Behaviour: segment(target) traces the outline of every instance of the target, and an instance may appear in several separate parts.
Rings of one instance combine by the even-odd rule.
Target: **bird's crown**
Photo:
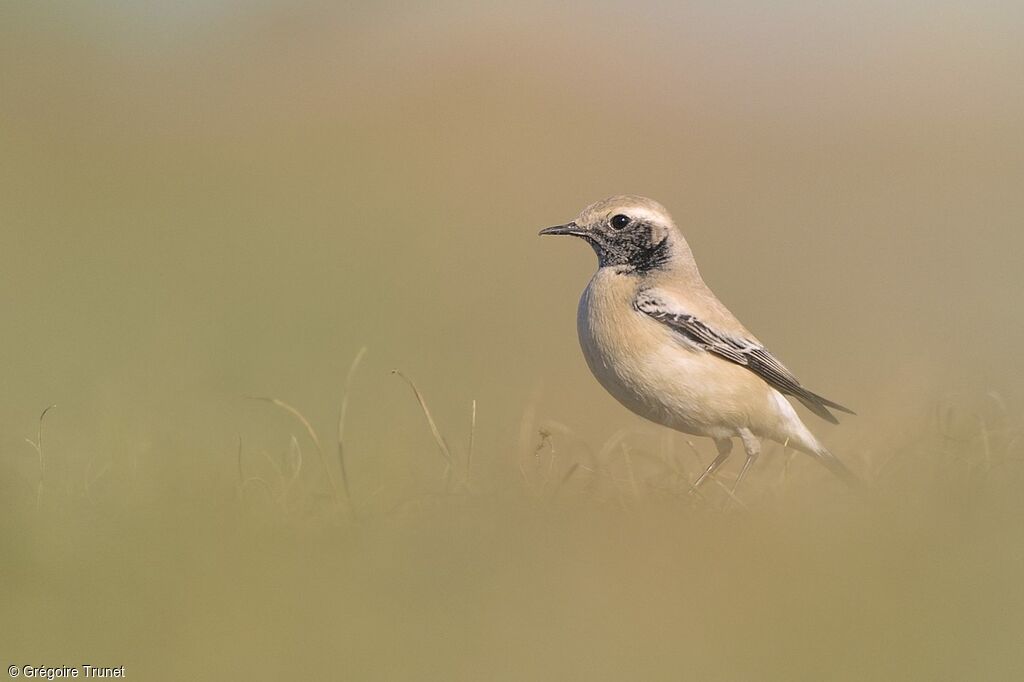
[[[582,227],[587,227],[609,220],[617,215],[624,215],[631,219],[655,223],[663,225],[673,225],[672,218],[666,209],[659,203],[651,199],[637,195],[624,195],[612,196],[589,205],[581,211],[575,222]]]

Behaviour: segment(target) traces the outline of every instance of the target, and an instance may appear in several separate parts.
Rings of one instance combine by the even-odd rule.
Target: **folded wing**
[[[766,349],[755,341],[718,331],[692,314],[680,309],[678,305],[650,290],[644,290],[638,295],[633,305],[636,309],[668,327],[692,344],[724,359],[747,368],[783,394],[792,395],[817,415],[833,423],[838,423],[837,418],[830,412],[829,408],[852,414],[856,414],[851,410],[812,392],[803,387],[794,375]]]

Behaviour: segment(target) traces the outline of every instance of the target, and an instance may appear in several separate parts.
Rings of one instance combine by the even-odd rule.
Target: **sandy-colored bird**
[[[766,438],[808,453],[849,484],[858,482],[849,469],[813,436],[785,396],[793,396],[822,419],[838,423],[830,409],[853,414],[850,410],[804,388],[793,374],[760,343],[713,294],[701,277],[690,248],[668,212],[658,203],[645,197],[621,195],[589,205],[572,222],[542,230],[541,235],[572,235],[586,240],[597,254],[599,266],[579,300],[577,323],[579,338],[587,364],[600,383],[622,404],[642,417],[685,433],[713,438],[719,453],[693,485],[699,486],[728,459],[734,437],[741,439],[747,458],[733,486],[734,491],[760,453],[760,439]]]

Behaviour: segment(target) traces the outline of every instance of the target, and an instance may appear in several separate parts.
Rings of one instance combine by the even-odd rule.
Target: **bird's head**
[[[540,235],[568,235],[580,237],[591,245],[598,257],[600,267],[614,267],[624,272],[645,273],[671,267],[674,260],[681,258],[692,260],[687,246],[666,209],[655,201],[640,196],[619,195],[594,203],[587,207],[571,222],[541,230]]]

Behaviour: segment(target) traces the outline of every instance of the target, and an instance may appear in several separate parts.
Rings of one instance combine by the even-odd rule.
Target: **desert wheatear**
[[[665,208],[648,198],[624,195],[612,197],[586,207],[572,222],[542,230],[541,235],[573,235],[588,241],[598,256],[599,266],[582,295],[577,314],[578,335],[586,361],[596,378],[618,401],[642,417],[685,433],[713,438],[719,454],[693,485],[699,486],[725,462],[732,448],[732,437],[739,437],[748,456],[733,487],[734,491],[760,453],[760,438],[767,438],[810,454],[848,484],[857,481],[847,467],[814,438],[785,396],[793,396],[821,418],[838,423],[829,408],[853,414],[850,410],[804,388],[793,374],[758,341],[713,294],[701,277],[690,248]]]

